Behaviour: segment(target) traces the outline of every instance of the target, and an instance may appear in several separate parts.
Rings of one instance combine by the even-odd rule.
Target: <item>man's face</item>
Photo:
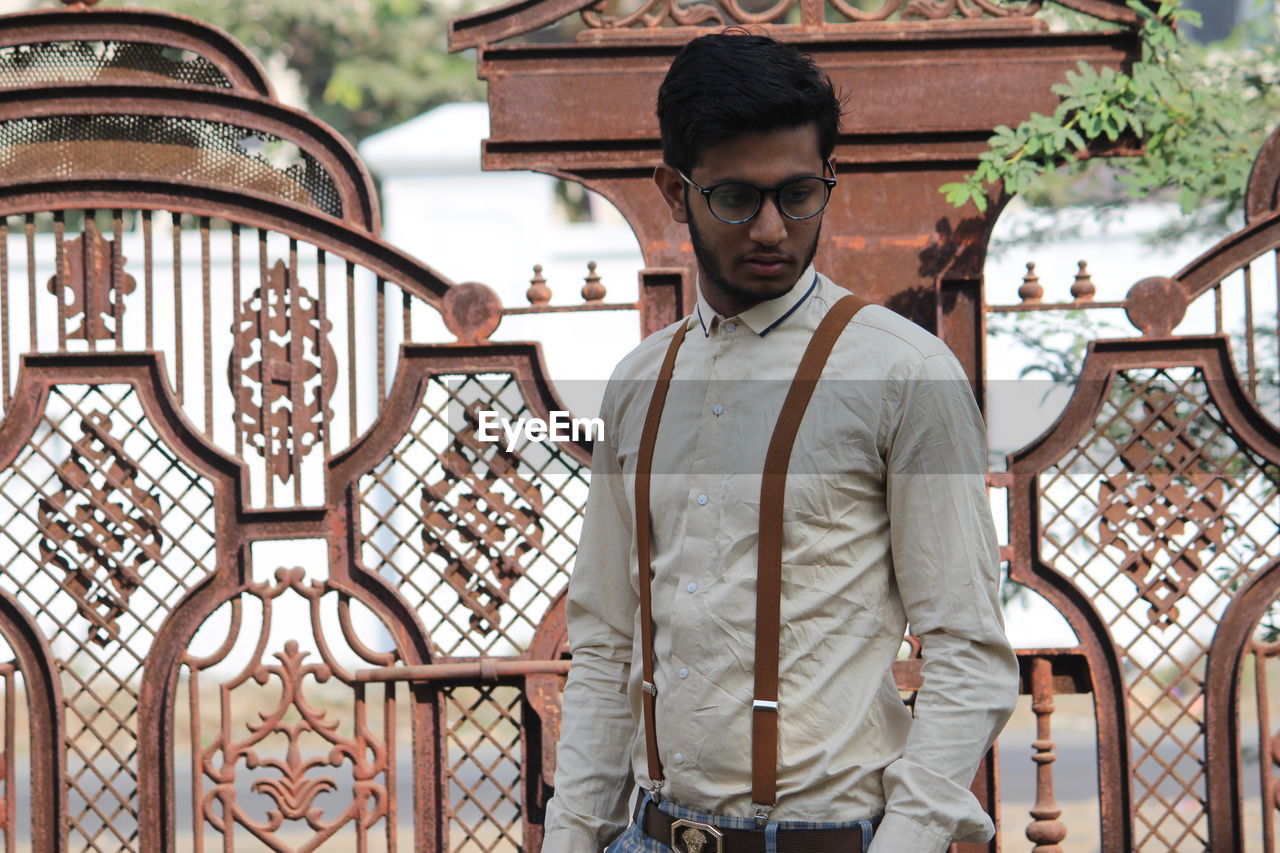
[[[774,194],[768,194],[755,218],[733,225],[718,220],[711,213],[702,194],[687,185],[671,167],[663,163],[654,175],[676,222],[687,223],[700,271],[704,297],[718,313],[730,317],[762,301],[788,293],[815,254],[823,214],[804,220],[793,220],[780,215]],[[727,181],[742,181],[769,188],[797,176],[823,176],[823,163],[819,152],[816,125],[805,125],[742,135],[706,150],[688,177],[705,188]]]

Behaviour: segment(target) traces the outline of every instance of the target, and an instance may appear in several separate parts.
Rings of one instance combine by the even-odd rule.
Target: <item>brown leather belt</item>
[[[704,823],[676,818],[665,813],[650,801],[644,811],[642,827],[645,833],[653,839],[672,848],[677,853],[764,853],[766,847],[765,830],[741,830],[718,828]],[[777,853],[863,853],[862,833],[861,829],[831,829],[797,830],[779,829],[777,835]]]

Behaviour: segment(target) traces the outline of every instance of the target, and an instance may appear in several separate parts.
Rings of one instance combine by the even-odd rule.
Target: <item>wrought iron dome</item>
[[[68,175],[101,177],[103,184],[133,181],[139,192],[166,193],[162,185],[185,184],[206,197],[217,187],[234,187],[254,196],[342,221],[376,234],[379,228],[377,204],[370,177],[346,140],[307,115],[279,104],[257,61],[227,35],[190,18],[140,10],[98,10],[78,4],[64,9],[26,13],[0,19],[0,149],[5,153],[0,165],[7,191]],[[291,163],[272,164],[270,149],[296,148]]]
[[[293,233],[332,253],[361,256],[381,277],[399,280],[418,297],[437,307],[453,284],[422,263],[382,241],[378,201],[370,174],[346,139],[307,114],[279,103],[259,62],[231,36],[191,17],[140,9],[94,8],[93,4],[67,3],[65,8],[0,16],[0,213],[24,213],[47,199],[60,209],[108,209],[121,206],[185,212]]]
[[[274,99],[271,84],[258,60],[227,34],[191,17],[142,9],[119,8],[95,9],[96,2],[82,3],[64,0],[64,9],[42,9],[0,17],[0,87],[109,80],[138,83],[171,82],[217,87]]]

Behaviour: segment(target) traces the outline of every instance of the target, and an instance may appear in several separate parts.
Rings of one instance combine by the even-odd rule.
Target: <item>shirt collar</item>
[[[760,337],[764,337],[798,310],[812,294],[818,282],[818,275],[811,263],[802,273],[797,282],[788,292],[778,297],[760,302],[739,314],[738,319]],[[697,286],[695,312],[690,316],[689,329],[697,322],[705,337],[709,336],[712,325],[718,315],[705,299],[699,279]]]

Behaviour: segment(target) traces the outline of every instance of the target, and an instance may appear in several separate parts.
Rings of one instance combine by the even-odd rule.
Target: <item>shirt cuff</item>
[[[945,853],[950,845],[951,839],[943,836],[906,816],[895,812],[889,812],[885,816],[874,834],[868,853],[902,853],[907,850],[913,853]]]
[[[591,835],[568,828],[559,828],[547,831],[543,839],[542,850],[548,853],[601,853],[603,846],[596,841]]]

